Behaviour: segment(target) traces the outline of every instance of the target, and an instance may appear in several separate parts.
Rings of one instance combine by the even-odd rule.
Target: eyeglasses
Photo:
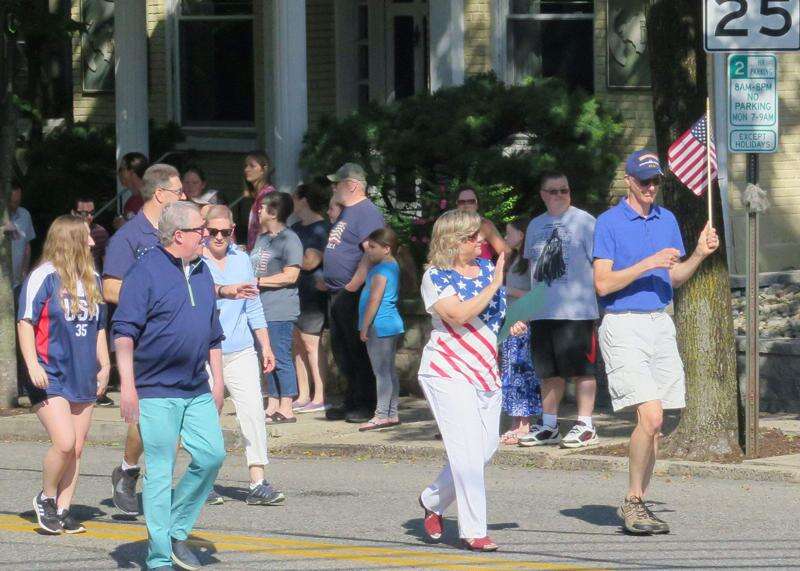
[[[570,193],[570,188],[568,187],[561,187],[563,188],[549,189],[545,189],[542,191],[552,196],[555,196],[559,194],[564,195],[566,195]]]
[[[232,235],[233,229],[227,229],[207,228],[208,232],[210,236],[216,238],[218,234],[221,234],[224,238],[228,238]]]
[[[458,199],[457,201],[457,205],[472,205],[477,204],[477,199],[472,198],[474,199]]]
[[[189,228],[179,228],[180,231],[185,233],[194,232],[198,233],[201,236],[203,236],[206,230],[206,226],[199,226],[201,227]]]
[[[638,185],[644,188],[648,188],[651,186],[657,187],[661,185],[663,181],[663,177],[659,176],[656,176],[649,179],[644,180],[640,180],[633,177],[636,181]]]
[[[158,187],[164,190],[175,194],[179,197],[183,195],[184,195],[183,187],[182,187],[175,189],[164,187]]]
[[[76,215],[85,218],[87,218],[95,215],[95,210],[76,210],[74,211]]]

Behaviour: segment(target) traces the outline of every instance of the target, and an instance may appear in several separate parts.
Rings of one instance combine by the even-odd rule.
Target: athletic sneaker
[[[171,558],[174,564],[183,569],[193,571],[199,570],[202,566],[202,565],[196,555],[190,549],[186,541],[178,540],[171,538],[172,553]]]
[[[121,466],[117,466],[112,473],[112,486],[113,502],[116,508],[127,515],[139,515],[140,512],[138,500],[136,494],[136,485],[140,472],[140,468],[131,468],[127,470],[123,470]]]
[[[557,444],[561,441],[561,437],[557,427],[553,428],[536,424],[538,425],[533,426],[528,434],[520,436],[519,441],[519,446],[526,447],[545,445],[552,445]]]
[[[41,492],[33,498],[33,505],[39,526],[42,530],[50,534],[59,534],[62,532],[61,521],[58,517],[56,502],[54,498],[43,498],[43,492]]]
[[[588,427],[583,421],[577,421],[576,423],[568,433],[561,441],[560,446],[563,448],[577,448],[589,446],[595,444],[599,441],[596,431],[593,427]]]
[[[86,528],[80,523],[73,518],[68,509],[58,516],[60,520],[63,531],[68,534],[74,534],[86,532]]]
[[[628,533],[640,535],[661,534],[669,533],[669,528],[668,524],[654,515],[640,498],[632,497],[634,498],[626,498],[620,506],[617,511],[618,516],[623,520],[623,527]]]
[[[285,495],[281,492],[276,490],[265,480],[264,480],[250,491],[245,500],[246,504],[251,505],[257,505],[272,506],[282,504],[285,500]]]
[[[105,394],[104,394],[96,398],[96,405],[103,407],[109,407],[114,406],[115,403],[114,400],[109,397]]]
[[[224,498],[218,493],[212,489],[207,498],[206,503],[208,505],[220,505],[224,504]]]

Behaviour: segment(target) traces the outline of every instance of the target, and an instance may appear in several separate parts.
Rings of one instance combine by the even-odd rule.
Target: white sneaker
[[[528,434],[522,435],[519,439],[519,446],[526,447],[545,445],[552,445],[557,444],[561,441],[561,437],[557,427],[553,428],[540,425],[533,426]]]
[[[560,446],[563,448],[577,448],[590,446],[598,443],[599,441],[596,431],[593,427],[591,428],[581,421],[578,421],[561,441]]]

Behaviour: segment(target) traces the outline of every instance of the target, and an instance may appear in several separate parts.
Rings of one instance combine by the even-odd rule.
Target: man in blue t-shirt
[[[107,246],[103,270],[103,296],[106,302],[114,306],[119,303],[119,297],[125,276],[138,259],[160,244],[156,226],[165,207],[183,198],[183,190],[179,172],[174,167],[164,164],[154,164],[145,171],[143,178],[144,185],[141,192],[146,202],[141,210],[112,236]],[[136,483],[140,473],[138,462],[143,451],[140,434],[136,424],[132,424],[128,431],[121,465],[116,466],[112,472],[113,502],[116,507],[125,514],[134,515],[138,514],[139,510],[136,494]]]
[[[627,532],[637,534],[660,534],[669,532],[668,524],[653,514],[643,500],[654,466],[664,410],[685,408],[685,388],[683,367],[677,347],[673,320],[664,310],[673,299],[673,290],[691,278],[703,260],[719,248],[719,240],[715,230],[708,225],[703,229],[694,252],[687,258],[675,215],[655,202],[663,175],[657,154],[646,150],[631,153],[626,162],[627,197],[601,215],[596,221],[593,250],[594,284],[605,313],[599,332],[600,346],[605,363],[614,411],[628,408],[637,411],[637,423],[630,440],[629,491],[618,511]]]
[[[334,184],[335,200],[345,208],[331,230],[323,258],[323,271],[325,283],[330,293],[329,311],[330,335],[334,360],[347,383],[344,408],[332,408],[325,413],[329,420],[339,420],[343,418],[348,422],[359,423],[365,422],[371,418],[376,405],[376,383],[365,344],[361,341],[358,326],[358,307],[359,293],[364,283],[369,264],[364,252],[367,237],[374,231],[385,226],[383,215],[366,195],[366,174],[359,164],[345,163],[333,174],[327,176]]]

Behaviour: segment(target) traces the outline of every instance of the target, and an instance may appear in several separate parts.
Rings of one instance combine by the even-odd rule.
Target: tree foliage
[[[342,162],[360,162],[367,171],[368,181],[379,193],[388,218],[405,239],[422,244],[432,222],[443,209],[452,208],[454,193],[462,186],[474,187],[480,196],[482,213],[499,225],[521,212],[530,213],[541,208],[535,191],[542,170],[562,170],[569,174],[576,204],[595,212],[606,205],[607,192],[619,158],[613,150],[622,130],[619,118],[595,98],[569,89],[561,80],[553,78],[530,80],[523,85],[507,86],[488,74],[468,78],[464,85],[443,89],[431,94],[421,94],[386,105],[370,104],[345,118],[325,117],[308,130],[301,158],[302,168],[315,175],[333,172]],[[410,205],[397,199],[410,196]]]

